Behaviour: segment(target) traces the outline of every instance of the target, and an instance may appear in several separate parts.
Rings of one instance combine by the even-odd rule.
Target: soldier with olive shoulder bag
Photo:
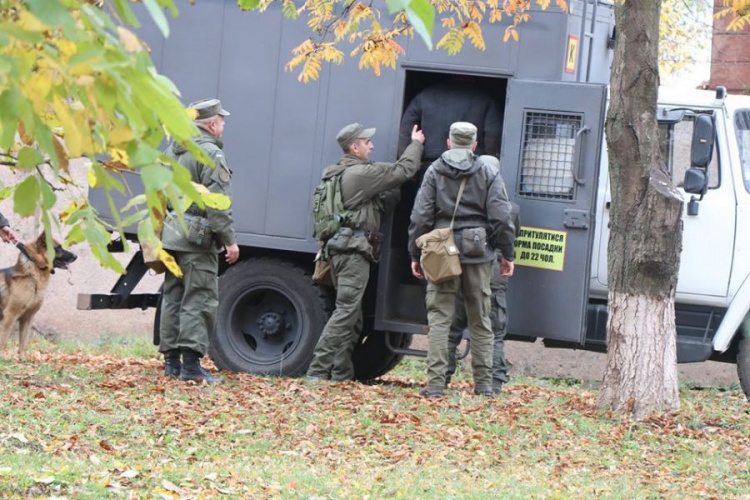
[[[464,295],[471,338],[472,366],[476,394],[489,397],[495,396],[491,384],[493,344],[490,316],[490,276],[496,251],[500,250],[505,258],[500,266],[502,275],[511,276],[513,269],[515,231],[511,216],[511,206],[498,170],[475,156],[477,128],[466,121],[451,124],[447,150],[426,171],[412,211],[409,232],[409,246],[412,274],[419,279],[427,278],[426,303],[429,334],[427,386],[419,392],[424,397],[440,397],[444,393],[448,360],[448,335],[455,311],[456,297],[460,289]]]

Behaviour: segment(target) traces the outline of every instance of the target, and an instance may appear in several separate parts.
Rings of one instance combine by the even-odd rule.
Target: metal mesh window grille
[[[525,116],[520,182],[520,194],[529,197],[551,199],[571,200],[575,199],[574,164],[576,135],[582,124],[582,116],[527,112]]]

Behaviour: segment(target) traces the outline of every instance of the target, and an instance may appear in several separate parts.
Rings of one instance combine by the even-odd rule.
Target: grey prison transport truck
[[[375,128],[373,160],[395,161],[402,111],[421,89],[460,74],[465,85],[494,94],[502,127],[500,154],[502,171],[511,199],[520,205],[523,228],[517,244],[516,272],[509,290],[510,339],[521,340],[542,339],[547,346],[606,351],[608,200],[607,150],[603,140],[610,62],[617,39],[612,4],[596,0],[571,0],[569,16],[555,9],[532,11],[530,21],[520,27],[520,41],[503,43],[503,24],[483,26],[487,50],[480,51],[468,46],[457,56],[426,48],[419,38],[404,41],[406,51],[395,71],[385,70],[380,78],[358,68],[355,59],[325,69],[319,81],[304,85],[283,68],[293,47],[310,35],[304,21],[285,20],[278,5],[263,14],[239,12],[235,0],[203,0],[192,6],[180,1],[181,16],[172,21],[168,40],[147,22],[141,34],[150,45],[156,67],[179,85],[185,102],[216,95],[231,112],[225,134],[226,155],[233,170],[233,211],[242,261],[221,269],[218,326],[211,340],[210,356],[221,369],[290,376],[303,374],[333,306],[333,292],[310,280],[317,243],[312,236],[311,201],[324,168],[342,155],[334,138],[340,127],[356,121]],[[750,339],[742,335],[742,323],[750,307],[750,109],[750,98],[705,92],[660,95],[659,114],[663,151],[674,182],[684,194],[684,242],[677,294],[678,362],[697,362],[711,359],[737,363],[742,387],[750,395]],[[425,334],[424,284],[410,274],[406,227],[419,183],[405,182],[399,206],[385,217],[383,249],[379,265],[374,266],[365,299],[365,331],[353,355],[358,379],[368,379],[387,373],[408,353],[413,334]],[[156,307],[160,294],[131,294],[146,269],[139,251],[110,293],[79,296],[79,308],[91,309]],[[107,212],[103,196],[94,190],[91,203]]]

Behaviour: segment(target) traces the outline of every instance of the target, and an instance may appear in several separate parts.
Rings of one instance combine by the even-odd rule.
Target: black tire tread
[[[312,280],[312,271],[300,265],[290,261],[271,257],[254,257],[238,263],[229,268],[222,276],[221,279],[237,273],[243,273],[243,270],[252,266],[279,266],[287,269],[291,272],[300,274],[305,276],[315,293],[315,298],[319,301],[326,318],[329,317],[333,309],[333,305],[330,292],[324,287],[319,285]],[[224,356],[221,352],[211,345],[209,345],[209,355],[219,369],[232,371],[236,369],[233,363]],[[288,376],[299,376],[304,374],[306,370],[306,366],[297,368],[285,374]]]

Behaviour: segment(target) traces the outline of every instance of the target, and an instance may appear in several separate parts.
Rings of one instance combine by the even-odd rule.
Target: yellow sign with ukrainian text
[[[577,59],[578,51],[579,37],[573,35],[569,35],[566,53],[565,66],[565,72],[571,74],[575,72],[576,68]]]
[[[556,271],[563,271],[565,258],[567,232],[533,227],[522,226],[519,236],[516,240],[516,265]]]

